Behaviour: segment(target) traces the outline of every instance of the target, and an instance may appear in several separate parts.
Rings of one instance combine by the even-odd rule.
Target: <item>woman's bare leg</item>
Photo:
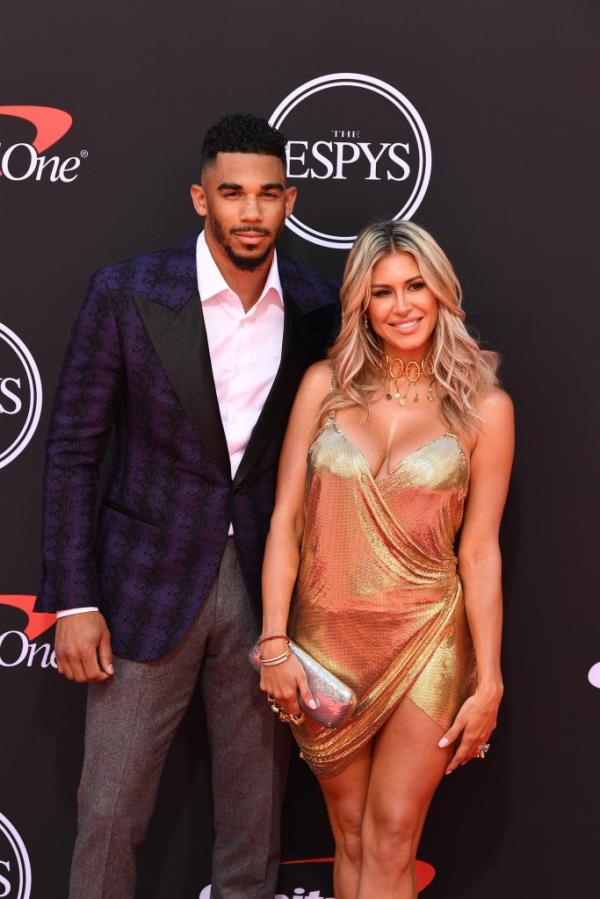
[[[404,700],[396,709],[377,736],[374,744],[368,793],[364,813],[362,836],[362,861],[358,892],[352,899],[413,899],[417,896],[415,866],[418,844],[429,804],[447,765],[450,749],[442,750],[437,745],[443,731],[429,716],[409,700]]]
[[[368,744],[338,776],[318,779],[324,796],[336,846],[334,870],[334,894],[337,899],[356,899],[361,868],[361,833],[371,765],[372,744]]]

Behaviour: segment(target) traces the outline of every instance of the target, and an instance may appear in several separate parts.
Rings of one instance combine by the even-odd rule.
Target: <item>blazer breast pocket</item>
[[[131,510],[108,498],[103,498],[102,505],[133,520],[159,529],[161,525]]]

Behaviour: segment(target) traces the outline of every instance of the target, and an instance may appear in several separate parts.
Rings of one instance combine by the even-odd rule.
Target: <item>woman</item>
[[[446,256],[430,235],[411,222],[386,222],[365,227],[350,251],[341,292],[343,324],[329,361],[316,364],[307,372],[296,398],[282,452],[276,502],[267,543],[263,574],[264,616],[261,646],[261,688],[291,726],[304,758],[320,780],[336,844],[334,882],[336,899],[412,899],[416,896],[415,859],[427,809],[441,777],[474,758],[485,757],[503,691],[500,664],[501,616],[501,568],[498,535],[513,455],[513,413],[510,398],[496,385],[497,356],[481,350],[464,328],[460,285]],[[286,650],[286,634],[355,691],[358,703],[351,717],[333,730],[319,726],[308,714],[304,720],[298,699],[315,708],[301,664]],[[462,521],[460,544],[456,558],[453,541]]]

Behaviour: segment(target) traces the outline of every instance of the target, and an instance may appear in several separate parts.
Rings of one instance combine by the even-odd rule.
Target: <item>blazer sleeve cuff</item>
[[[78,562],[46,561],[44,565],[41,587],[34,607],[34,611],[57,613],[67,611],[93,608],[100,609],[98,582],[95,562],[91,560],[87,561],[79,560]]]

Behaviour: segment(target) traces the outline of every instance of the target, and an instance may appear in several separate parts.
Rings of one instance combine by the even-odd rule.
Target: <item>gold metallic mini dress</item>
[[[407,697],[447,730],[463,700],[474,690],[475,662],[454,551],[454,538],[461,523],[469,476],[469,463],[456,436],[448,431],[405,457],[390,473],[375,481],[365,456],[332,419],[318,433],[309,450],[305,505],[305,527],[299,571],[290,621],[290,635],[301,646],[355,691],[358,702],[352,717],[336,729],[323,728],[307,716],[304,725],[291,728],[307,762],[318,776],[337,775],[378,731],[400,701]]]

